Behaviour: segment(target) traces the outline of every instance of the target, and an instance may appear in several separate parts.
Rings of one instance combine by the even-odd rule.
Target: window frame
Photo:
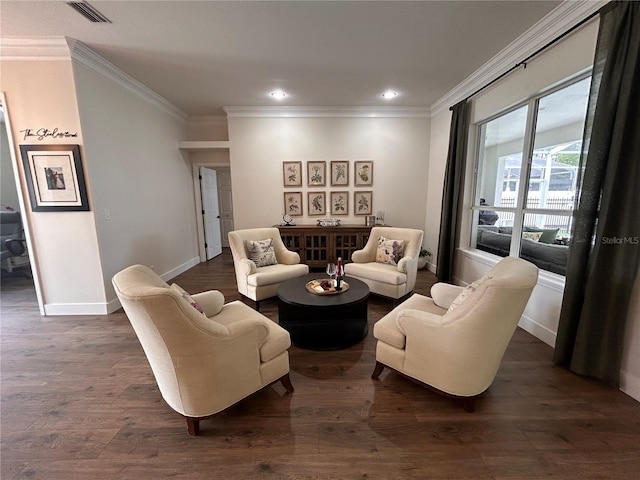
[[[475,251],[491,254],[475,247],[477,238],[477,228],[480,210],[499,212],[512,213],[514,217],[512,228],[509,256],[520,257],[525,219],[525,215],[539,215],[572,217],[576,204],[572,210],[547,208],[532,208],[526,206],[529,192],[535,145],[535,138],[540,100],[561,90],[592,76],[592,68],[557,83],[549,88],[528,97],[524,100],[498,112],[493,115],[475,123],[471,129],[475,138],[475,149],[473,153],[472,181],[470,209],[470,247]],[[518,186],[514,207],[509,207],[489,205],[480,205],[480,196],[478,189],[481,155],[484,148],[484,137],[482,133],[483,126],[518,109],[527,106],[525,126],[522,149],[522,163],[520,169],[520,175],[516,182]],[[577,177],[574,203],[579,198],[582,186],[581,180],[583,165],[580,165],[576,173]],[[548,274],[557,275],[552,272],[544,270]]]

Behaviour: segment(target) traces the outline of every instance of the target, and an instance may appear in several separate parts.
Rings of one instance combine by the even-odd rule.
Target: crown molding
[[[65,37],[40,37],[36,38],[14,37],[0,38],[0,59],[5,60],[31,60],[47,61],[58,60],[70,60],[70,49]]]
[[[0,59],[5,60],[50,61],[58,60],[75,61],[89,68],[137,96],[159,107],[173,116],[183,121],[187,121],[187,114],[164,98],[107,61],[81,42],[67,37],[41,37],[35,38],[15,37],[0,38]]]
[[[186,121],[188,117],[186,113],[181,110],[166,99],[124,72],[103,58],[81,42],[74,39],[67,38],[69,45],[72,59],[96,72],[137,96],[159,107],[168,113],[182,121]]]
[[[610,0],[567,0],[562,3],[477,70],[431,106],[432,115],[438,114],[461,101],[511,68],[577,24],[581,21],[607,4]]]
[[[314,107],[292,106],[288,107],[282,106],[226,106],[222,108],[227,114],[227,118],[255,117],[266,118],[318,118],[329,117],[334,118],[338,117],[363,118],[429,118],[431,115],[429,107],[387,107],[383,106],[351,107]]]
[[[189,116],[188,121],[191,124],[200,124],[198,123],[207,124],[226,124],[227,120],[227,115],[205,115],[203,116]]]

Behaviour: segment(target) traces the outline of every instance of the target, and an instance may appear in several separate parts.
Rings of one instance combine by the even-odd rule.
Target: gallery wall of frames
[[[373,188],[374,162],[370,160],[335,160],[331,161],[283,161],[284,213],[290,216],[303,216],[305,212],[309,216],[345,216],[350,214],[357,215],[371,215],[373,211]],[[305,194],[299,189],[304,186],[309,187]],[[353,190],[348,189],[353,186]]]

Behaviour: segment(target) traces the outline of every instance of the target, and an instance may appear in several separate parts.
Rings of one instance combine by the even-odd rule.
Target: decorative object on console
[[[325,186],[326,182],[326,161],[308,161],[307,164],[307,180],[308,186]]]
[[[294,216],[303,216],[302,201],[302,192],[284,192],[284,203],[285,215]]]
[[[325,192],[308,192],[308,216],[326,215],[326,196]]]
[[[296,224],[292,217],[288,214],[285,213],[283,216],[283,223],[279,226],[295,226]]]
[[[355,179],[354,184],[356,187],[361,186],[373,186],[373,161],[356,161],[354,163]]]
[[[349,182],[349,161],[331,161],[330,166],[331,186],[348,186]]]
[[[330,217],[328,213],[327,213],[325,217],[322,219],[317,220],[317,224],[320,226],[325,227],[333,227],[340,226],[340,219],[338,219]]]
[[[80,154],[79,145],[20,145],[32,209],[33,212],[54,211],[89,211],[88,199]]]
[[[292,186],[302,186],[302,161],[284,161],[283,164],[283,184],[285,187]]]
[[[372,211],[372,201],[373,191],[364,191],[362,192],[358,191],[354,193],[354,215],[371,215]],[[375,223],[375,216],[374,221]]]

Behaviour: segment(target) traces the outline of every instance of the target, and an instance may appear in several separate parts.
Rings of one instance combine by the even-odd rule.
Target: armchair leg
[[[475,412],[475,402],[476,398],[475,396],[473,397],[469,397],[462,400],[464,410],[468,413],[472,413]]]
[[[377,361],[373,372],[371,376],[372,379],[377,380],[384,369],[385,365]]]
[[[294,392],[294,388],[292,384],[288,373],[282,377],[281,378],[280,380],[284,388],[286,389],[287,393],[292,393]]]
[[[186,417],[186,419],[188,427],[188,431],[189,435],[196,436],[199,434],[199,420],[198,418],[190,417]]]

